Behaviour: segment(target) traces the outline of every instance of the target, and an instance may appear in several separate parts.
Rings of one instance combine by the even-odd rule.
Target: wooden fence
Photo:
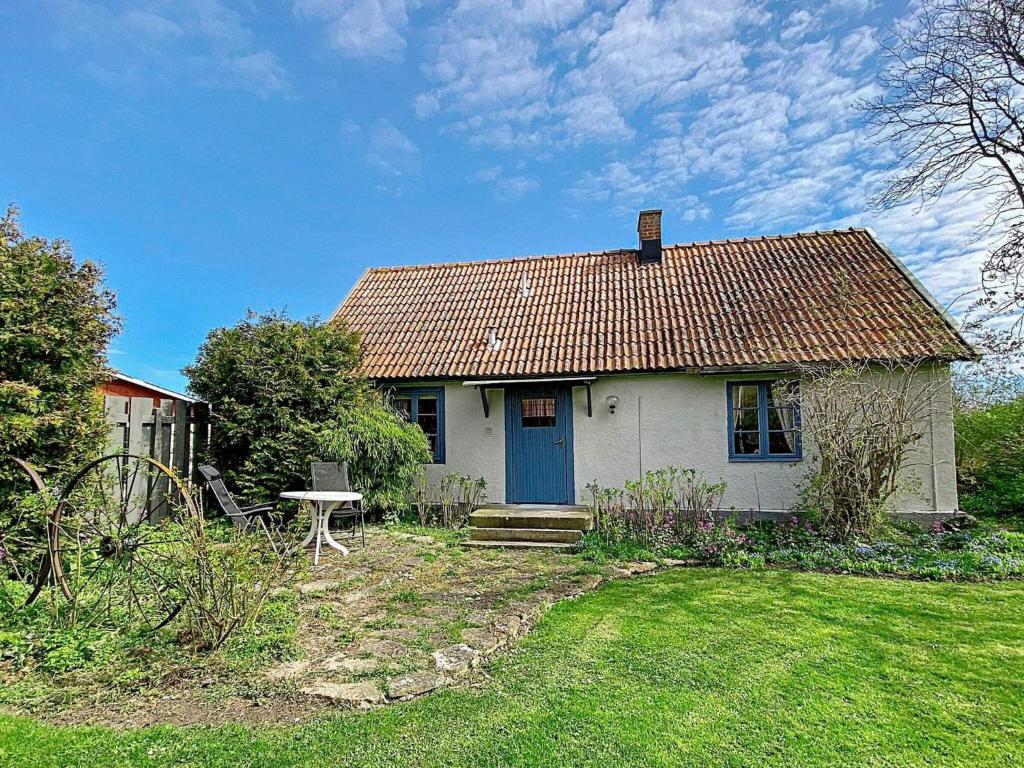
[[[127,453],[148,456],[174,470],[183,479],[194,479],[196,450],[207,444],[209,439],[209,410],[206,404],[164,397],[156,398],[145,396],[125,396],[106,393],[105,398],[105,410],[110,429],[108,444],[109,453]]]

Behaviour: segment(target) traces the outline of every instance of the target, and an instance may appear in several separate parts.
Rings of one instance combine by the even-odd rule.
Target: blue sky
[[[680,242],[855,225],[872,226],[946,303],[974,284],[985,243],[973,235],[983,202],[951,195],[924,210],[915,202],[881,214],[868,211],[867,200],[881,183],[890,154],[870,138],[854,105],[877,92],[878,39],[909,10],[906,3],[836,0],[812,4],[742,0],[564,2],[475,0],[455,4],[410,0],[143,0],[133,3],[110,0],[0,0],[0,93],[6,116],[0,123],[0,200],[18,203],[27,232],[70,240],[78,256],[102,262],[118,295],[126,329],[111,348],[111,365],[164,385],[182,389],[181,371],[211,327],[235,323],[248,309],[286,308],[294,317],[329,314],[367,266],[632,247],[638,209],[661,206],[665,241]]]

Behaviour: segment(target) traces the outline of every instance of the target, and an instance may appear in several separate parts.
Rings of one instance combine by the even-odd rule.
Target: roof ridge
[[[371,267],[367,269],[367,273],[399,272],[450,267],[503,264],[553,259],[593,257],[636,252],[634,248],[619,247],[611,249],[503,257],[484,259],[472,259],[432,262],[424,264],[414,264]],[[713,240],[673,243],[663,245],[663,249],[674,248],[690,248],[700,246],[783,240],[788,239],[818,237],[853,232],[870,233],[870,229],[863,227],[850,227],[841,229],[818,230],[753,236],[738,238],[722,238]]]
[[[539,260],[599,256],[623,253],[633,253],[636,249],[626,248],[616,248],[596,251],[586,251],[492,258],[486,259],[471,259],[446,261],[417,264],[372,267],[367,270],[371,272],[384,272],[407,271],[444,267],[469,266],[492,264],[504,264],[515,262],[535,261]]]

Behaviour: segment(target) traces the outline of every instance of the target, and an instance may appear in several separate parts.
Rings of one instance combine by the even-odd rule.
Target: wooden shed
[[[197,449],[207,444],[209,439],[209,408],[206,402],[114,370],[113,378],[103,386],[106,416],[110,427],[108,442],[109,453],[125,452],[149,456],[175,470],[184,478],[191,478],[194,471],[194,457]]]

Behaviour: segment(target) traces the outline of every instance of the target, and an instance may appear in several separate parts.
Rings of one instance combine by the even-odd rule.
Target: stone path
[[[519,550],[467,550],[428,536],[374,530],[368,533],[366,547],[355,546],[349,558],[330,552],[323,556],[314,577],[297,587],[301,617],[297,641],[305,659],[283,663],[265,671],[267,682],[325,702],[352,708],[366,708],[423,695],[460,679],[478,667],[488,656],[508,646],[531,629],[548,605],[594,589],[605,577],[578,556]]]

